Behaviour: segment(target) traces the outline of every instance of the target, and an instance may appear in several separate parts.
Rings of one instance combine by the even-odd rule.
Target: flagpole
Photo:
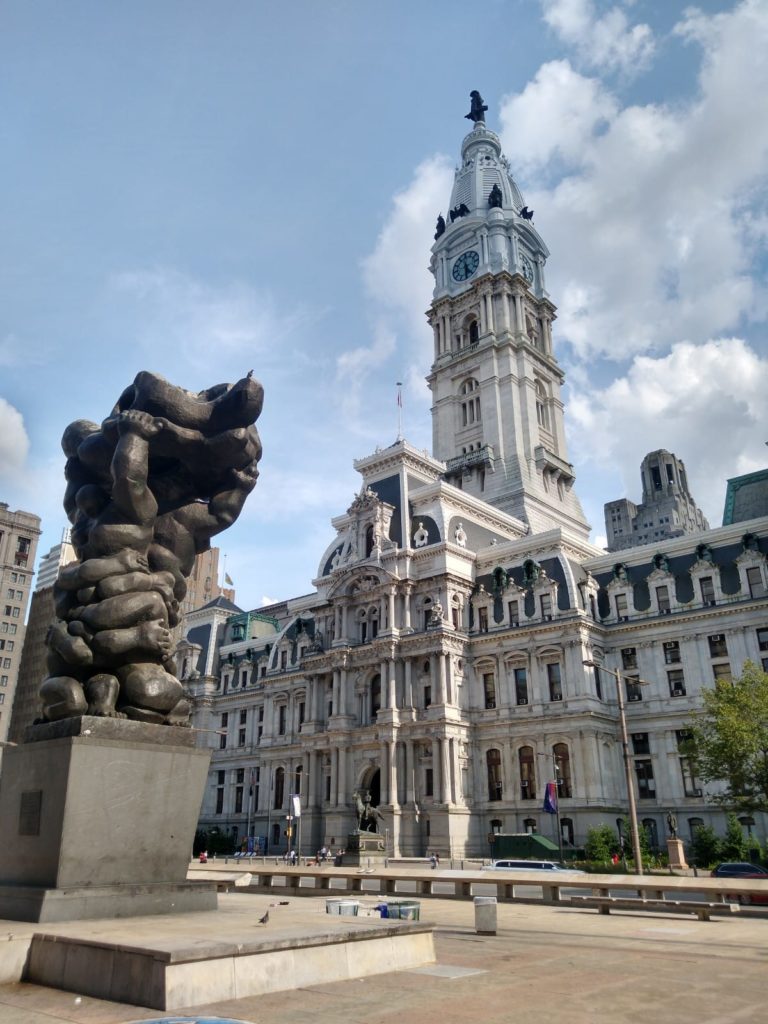
[[[396,382],[397,392],[398,425],[397,435],[397,442],[402,441],[402,396],[402,382]]]
[[[562,832],[559,805],[560,794],[559,787],[557,758],[553,751],[552,755],[545,753],[541,753],[537,756],[550,758],[552,762],[553,773],[554,803],[554,809],[558,842],[560,863],[564,865],[564,854]],[[545,797],[545,810],[548,810]]]

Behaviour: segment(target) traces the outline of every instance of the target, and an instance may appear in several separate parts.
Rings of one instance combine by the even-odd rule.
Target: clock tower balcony
[[[495,460],[493,446],[487,444],[479,448],[462,454],[446,461],[446,470],[444,474],[445,479],[449,481],[451,477],[461,478],[465,470],[475,469],[479,467],[493,469]]]

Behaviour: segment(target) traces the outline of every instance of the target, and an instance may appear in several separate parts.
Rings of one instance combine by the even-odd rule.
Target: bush
[[[585,853],[587,860],[599,863],[608,864],[611,860],[612,855],[618,851],[619,846],[618,839],[615,832],[611,826],[604,824],[588,829],[585,847]]]
[[[748,852],[749,846],[747,838],[740,823],[734,814],[729,814],[725,836],[721,844],[720,853],[723,860],[740,862],[748,860]]]
[[[690,860],[693,865],[702,868],[713,867],[721,858],[721,843],[712,827],[707,825],[701,825],[695,828],[690,847]]]

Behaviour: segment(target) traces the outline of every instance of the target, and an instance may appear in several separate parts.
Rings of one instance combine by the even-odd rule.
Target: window
[[[708,576],[700,578],[700,585],[702,600],[705,605],[715,605],[715,594],[713,577]]]
[[[8,675],[3,675],[1,676],[0,677],[0,686],[7,686],[9,681],[9,679]]]
[[[521,798],[524,800],[531,800],[536,799],[536,789],[535,776],[534,753],[533,748],[529,746],[520,747],[519,754],[519,767],[521,790]]]
[[[698,783],[695,773],[695,764],[691,757],[685,753],[685,748],[691,739],[691,732],[688,730],[677,730],[676,735],[678,750],[680,754],[679,760],[684,792],[686,796],[693,797],[698,797],[702,796],[702,790]]]
[[[568,746],[564,743],[559,743],[554,745],[553,750],[554,759],[557,771],[558,795],[563,798],[568,798],[572,797],[572,783],[570,759]]]
[[[621,649],[622,666],[624,670],[637,669],[637,656],[635,647]]]
[[[501,753],[498,749],[489,749],[486,755],[488,786],[488,797],[489,801],[498,801],[502,799]]]
[[[765,597],[768,592],[763,581],[761,569],[758,567],[747,568],[746,574],[750,597],[755,598]]]
[[[278,707],[278,734],[283,736],[286,732],[287,706],[283,704]]]
[[[636,733],[631,735],[634,755],[641,755],[650,754],[649,733]]]
[[[756,630],[758,645],[760,651],[768,651],[768,628],[765,628]]]
[[[257,712],[257,735],[256,740],[258,744],[260,742],[263,734],[264,708],[263,705],[258,707]]]
[[[281,670],[287,670],[287,657],[288,655],[286,650],[280,651],[280,666]]]
[[[484,701],[484,705],[486,709],[496,709],[496,694],[495,675],[492,673],[483,673],[482,679],[483,683]]]
[[[5,696],[7,696],[3,693],[0,693],[0,704],[3,704],[5,701]]]
[[[9,658],[3,658],[2,667],[8,669],[10,669],[11,665],[11,659]]]
[[[541,615],[544,620],[550,620],[552,617],[552,602],[551,595],[547,594],[543,594],[540,598]]]
[[[221,770],[216,772],[216,777],[217,784],[215,813],[219,814],[223,813],[224,797],[225,771]]]
[[[433,777],[433,769],[428,767],[425,771],[425,796],[430,797],[434,797]]]
[[[520,622],[519,605],[519,601],[510,601],[508,605],[509,621],[511,626],[518,626]]]
[[[300,701],[298,704],[298,723],[299,729],[304,724],[305,718],[306,706],[305,701]]]
[[[242,670],[240,678],[241,682],[241,686],[242,688],[246,687],[247,682],[248,674],[247,670]]]
[[[651,799],[655,797],[655,783],[652,763],[651,759],[635,760],[635,769],[638,786],[638,795],[640,799]]]
[[[709,653],[711,658],[728,657],[727,643],[724,635],[720,634],[708,636]]]
[[[732,682],[732,675],[730,665],[729,663],[721,663],[713,665],[713,674],[715,682],[724,681]]]
[[[221,713],[221,723],[220,727],[221,733],[219,739],[219,749],[225,749],[227,745],[227,737],[226,732],[228,729],[228,713]]]
[[[668,641],[663,643],[664,659],[666,664],[675,664],[680,663],[681,659],[680,646],[679,641]]]
[[[238,731],[238,746],[243,747],[246,745],[246,729],[242,726]]]
[[[666,614],[671,611],[669,591],[668,585],[656,587],[656,593],[659,612],[662,614]]]
[[[275,774],[275,795],[272,804],[272,809],[278,812],[283,805],[283,801],[285,797],[285,768],[278,768]]]
[[[250,781],[250,795],[253,807],[258,808],[259,804],[260,788],[260,766],[251,770]]]
[[[601,675],[599,666],[596,663],[593,668],[594,672],[594,679],[596,696],[601,701],[603,700],[602,687]]]
[[[461,425],[465,427],[481,421],[481,411],[479,391],[479,385],[476,380],[471,379],[464,382],[460,387],[461,405]]]
[[[370,716],[373,721],[381,707],[381,678],[380,674],[375,674],[371,681],[370,700]]]
[[[244,726],[247,722],[247,709],[241,709],[239,713],[239,724]]]
[[[478,344],[479,340],[479,326],[477,320],[473,319],[469,325],[469,340],[470,346],[474,346]]]
[[[243,812],[244,775],[244,769],[238,769],[236,772],[235,802],[234,813],[238,814]]]
[[[620,619],[626,618],[628,614],[628,609],[627,598],[625,594],[617,594],[615,598],[616,610],[617,617]]]
[[[670,693],[671,697],[680,697],[686,695],[686,691],[684,679],[684,674],[682,670],[669,670],[667,674]]]
[[[529,701],[527,685],[527,674],[525,668],[514,668],[514,674],[516,701],[517,705],[527,705]]]
[[[536,412],[538,425],[549,432],[550,426],[547,404],[547,394],[541,381],[537,380],[535,385],[536,399]]]
[[[642,700],[642,693],[639,681],[639,677],[625,677],[626,696],[627,702],[638,702]]]
[[[424,707],[425,709],[431,706],[432,701],[431,698],[431,685],[425,685],[424,690]]]
[[[562,691],[561,670],[559,663],[549,663],[547,666],[547,672],[549,688],[549,693],[550,701],[562,701],[563,697]]]
[[[488,609],[484,607],[479,609],[479,613],[478,617],[479,623],[479,632],[488,632]]]

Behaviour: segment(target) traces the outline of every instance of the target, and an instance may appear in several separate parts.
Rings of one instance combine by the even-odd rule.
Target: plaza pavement
[[[749,911],[701,923],[693,917],[635,912],[602,916],[591,910],[512,903],[498,905],[498,935],[481,937],[475,933],[473,902],[433,898],[421,900],[421,920],[434,924],[437,964],[423,968],[164,1013],[25,984],[0,987],[0,1024],[115,1024],[159,1018],[229,1018],[261,1024],[447,1024],[471,1022],[498,1024],[522,1021],[566,1021],[570,1024],[648,1024],[652,1021],[698,1024],[739,1024],[768,1021],[768,919]],[[221,894],[221,907],[254,924],[270,905],[269,931],[312,924],[326,910],[324,897],[295,897],[280,906],[280,894]],[[226,915],[188,914],[175,919],[180,930],[213,932]],[[135,939],[152,935],[158,919],[144,918],[119,923]],[[16,924],[15,929],[36,927]]]

